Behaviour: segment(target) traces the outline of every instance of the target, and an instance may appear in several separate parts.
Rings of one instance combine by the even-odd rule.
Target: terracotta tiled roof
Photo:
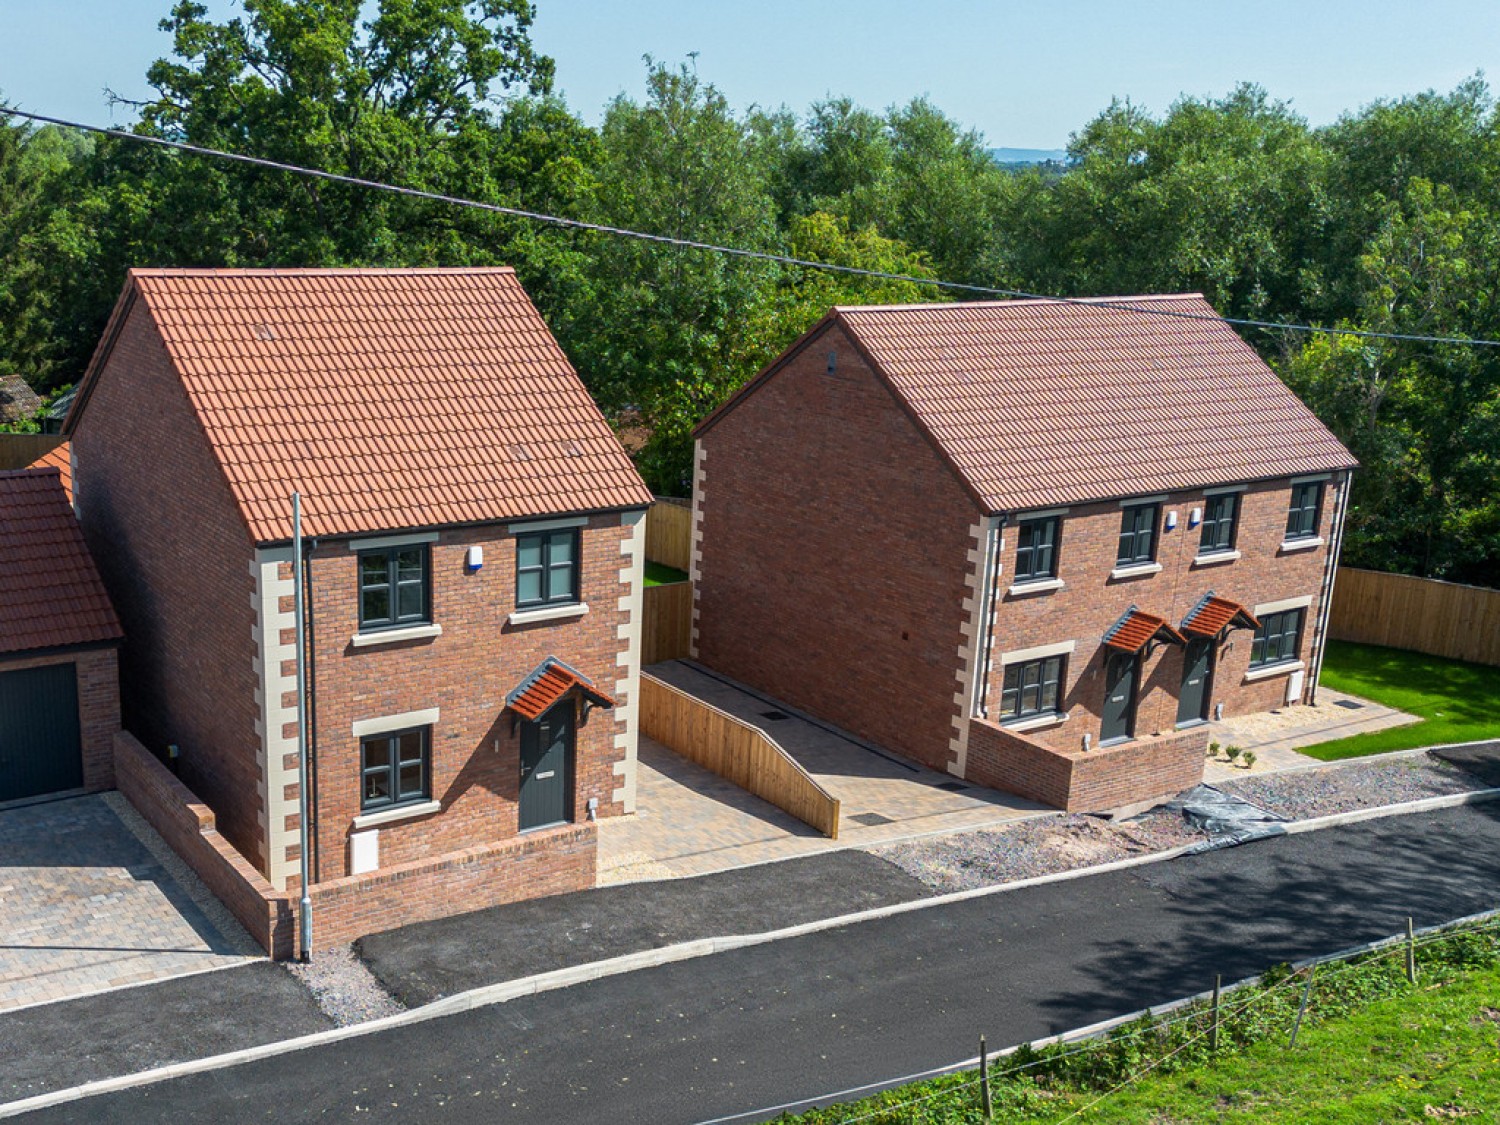
[[[1354,467],[1356,461],[1227,323],[1133,311],[1094,302],[1018,300],[917,306],[835,308],[827,318],[843,325],[987,511],[1000,512]],[[1187,295],[1099,299],[1152,309],[1212,317],[1215,311],[1200,295]]]
[[[1153,640],[1160,640],[1167,643],[1186,644],[1186,639],[1162,617],[1144,612],[1133,606],[1105,633],[1104,644],[1126,652],[1137,653]]]
[[[118,310],[138,295],[155,324],[256,542],[289,539],[291,493],[302,491],[304,530],[310,536],[354,534],[648,505],[652,498],[571,365],[510,269],[407,270],[132,270]],[[67,422],[70,430],[87,404],[87,385]],[[108,349],[103,345],[86,379],[97,377]],[[129,378],[129,369],[118,364],[109,377]]]
[[[72,467],[69,442],[63,442],[47,453],[31,462],[28,468],[53,468],[59,472],[61,483],[68,500],[72,502]]]
[[[116,641],[123,635],[55,468],[0,472],[0,574],[4,575],[5,593],[0,599],[0,652],[14,652]]]
[[[597,690],[590,679],[555,657],[549,657],[530,673],[507,698],[506,706],[528,720],[536,720],[559,700],[573,690],[579,690],[593,703],[606,708],[614,707],[613,698]]]
[[[30,418],[43,408],[43,401],[20,375],[13,374],[0,376],[0,422],[13,422],[21,419]]]
[[[1233,627],[1259,629],[1260,622],[1242,605],[1210,594],[1204,597],[1184,619],[1181,628],[1185,631],[1212,638],[1227,628]]]

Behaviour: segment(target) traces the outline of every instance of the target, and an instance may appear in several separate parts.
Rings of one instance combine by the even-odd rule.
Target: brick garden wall
[[[43,654],[21,659],[0,660],[0,673],[51,665],[71,663],[75,665],[77,689],[84,788],[91,792],[115,788],[113,738],[120,728],[120,699],[116,647],[109,647]]]
[[[836,324],[807,344],[699,439],[703,459],[697,497],[701,541],[696,590],[697,657],[707,666],[942,771],[951,761],[956,673],[967,621],[965,560],[979,513],[967,493]],[[836,371],[828,374],[828,353],[836,353]]]

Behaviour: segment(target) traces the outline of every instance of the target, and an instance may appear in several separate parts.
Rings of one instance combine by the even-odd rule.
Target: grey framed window
[[[1257,667],[1295,660],[1298,653],[1300,636],[1305,611],[1301,608],[1281,612],[1266,614],[1260,617],[1261,627],[1255,632],[1252,644],[1250,667]]]
[[[1323,489],[1323,481],[1296,484],[1292,486],[1285,536],[1288,540],[1313,537],[1317,536]]]
[[[517,535],[517,607],[522,608],[575,603],[579,600],[579,531],[575,528]]]
[[[358,555],[359,606],[359,626],[362,631],[430,623],[430,573],[428,544],[361,551]]]
[[[1130,506],[1123,509],[1117,556],[1117,566],[1154,562],[1159,505],[1151,503]]]
[[[425,726],[361,738],[361,812],[367,812],[424,802],[430,799],[430,727]]]
[[[1057,577],[1057,556],[1060,518],[1054,516],[1044,518],[1020,521],[1017,526],[1017,547],[1015,567],[1015,578],[1019,581]]]
[[[1239,496],[1235,492],[1211,496],[1205,499],[1203,522],[1201,526],[1199,550],[1201,554],[1232,550],[1235,542]]]
[[[1002,721],[1023,719],[1057,712],[1066,662],[1064,656],[1053,656],[1007,665],[1005,669],[999,717]]]

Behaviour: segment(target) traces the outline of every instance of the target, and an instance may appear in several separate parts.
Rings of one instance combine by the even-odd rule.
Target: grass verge
[[[1057,1124],[1074,1118],[1088,1125],[1220,1123],[1350,1123],[1443,1119],[1500,1120],[1500,935],[1493,920],[1482,928],[1423,940],[1417,950],[1418,982],[1407,983],[1402,946],[1318,969],[1295,1049],[1287,1041],[1308,978],[1283,968],[1224,998],[1219,1054],[1208,1050],[1208,1013],[1202,1005],[1118,1028],[1107,1039],[1034,1052],[1024,1048],[990,1067],[995,1120]],[[807,1125],[832,1125],[855,1120],[872,1125],[976,1125],[983,1120],[977,1074],[971,1071],[901,1088],[856,1103],[819,1109],[785,1121]]]
[[[1442,744],[1477,741],[1500,736],[1496,712],[1500,702],[1500,668],[1466,663],[1404,650],[1330,640],[1321,677],[1322,686],[1349,693],[1422,717],[1422,722],[1305,747],[1302,753],[1327,761]]]

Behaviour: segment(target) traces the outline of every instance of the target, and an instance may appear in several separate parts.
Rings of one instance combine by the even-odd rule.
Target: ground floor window
[[[427,801],[430,797],[430,726],[367,736],[361,740],[361,758],[362,780],[361,811],[367,812]]]
[[[1254,635],[1250,665],[1256,667],[1295,660],[1299,649],[1299,640],[1305,611],[1301,608],[1275,613],[1264,614],[1260,617],[1261,625]]]
[[[1051,714],[1057,711],[1060,695],[1060,687],[1065,667],[1065,656],[1051,656],[1044,658],[1011,664],[1005,667],[1000,714],[1000,720],[1016,720],[1044,714]]]

